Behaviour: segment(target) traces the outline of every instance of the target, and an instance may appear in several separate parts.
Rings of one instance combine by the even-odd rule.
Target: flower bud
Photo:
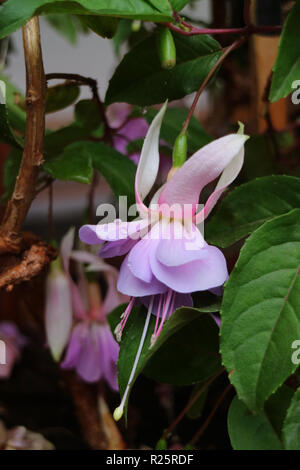
[[[182,166],[185,161],[187,157],[187,137],[186,133],[182,134],[181,132],[177,137],[174,145],[172,157],[173,159],[173,167],[178,168]]]
[[[175,66],[176,62],[176,49],[173,37],[171,31],[167,28],[160,28],[158,36],[158,51],[161,64],[162,68],[167,69],[167,70],[171,69]]]

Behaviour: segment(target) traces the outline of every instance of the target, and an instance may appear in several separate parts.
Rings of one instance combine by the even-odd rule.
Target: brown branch
[[[25,145],[21,163],[13,194],[7,205],[0,229],[0,253],[18,253],[22,248],[22,240],[20,232],[28,211],[35,196],[35,191],[39,170],[43,162],[43,150],[45,126],[45,81],[40,40],[39,20],[35,16],[23,26],[23,41],[26,71],[26,108],[27,118],[26,122]]]

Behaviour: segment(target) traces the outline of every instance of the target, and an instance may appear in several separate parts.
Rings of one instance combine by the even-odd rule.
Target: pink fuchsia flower
[[[228,135],[212,142],[198,151],[178,169],[172,172],[172,176],[154,196],[148,208],[144,202],[156,180],[159,167],[159,137],[161,125],[166,108],[166,103],[152,122],[144,142],[136,174],[135,185],[136,201],[140,219],[132,222],[123,222],[117,220],[110,224],[88,225],[81,227],[79,234],[82,241],[91,245],[106,242],[98,255],[105,257],[115,256],[128,253],[121,266],[118,282],[118,290],[132,297],[117,329],[116,333],[120,338],[136,297],[148,306],[148,313],[134,365],[121,404],[115,411],[116,420],[122,416],[124,405],[135,373],[152,312],[156,315],[156,323],[152,341],[152,345],[161,331],[164,323],[179,305],[192,305],[191,292],[213,289],[223,285],[228,276],[226,261],[222,252],[217,248],[206,243],[197,225],[207,217],[223,192],[236,177],[241,169],[244,157],[244,143],[248,137],[241,133]],[[197,212],[199,197],[203,188],[218,177],[220,177],[215,189],[204,205],[203,209]]]
[[[67,369],[75,369],[78,375],[87,382],[97,382],[103,377],[113,390],[117,390],[117,372],[116,363],[119,351],[119,347],[112,335],[106,319],[107,314],[120,304],[129,301],[127,297],[117,292],[116,285],[118,274],[117,270],[90,253],[82,251],[72,251],[74,239],[74,229],[71,229],[64,238],[62,245],[62,250],[64,258],[64,265],[71,284],[74,319],[74,324],[67,348],[66,354],[61,366]],[[83,263],[90,263],[86,271],[101,271],[107,283],[107,290],[104,300],[102,300],[99,286],[96,281],[88,281],[84,272]],[[71,258],[77,262],[79,283],[74,282],[69,273],[69,262]]]
[[[4,321],[0,323],[1,357],[0,366],[0,379],[8,379],[10,376],[15,363],[20,359],[21,354],[21,350],[26,343],[26,339],[19,331],[18,327],[13,323],[8,321]]]

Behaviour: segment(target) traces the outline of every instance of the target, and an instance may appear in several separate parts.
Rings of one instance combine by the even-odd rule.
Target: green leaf
[[[153,346],[149,349],[151,337],[153,333],[156,319],[153,315],[150,321],[147,334],[135,375],[130,387],[131,390],[139,373],[145,372],[149,376],[165,383],[186,385],[202,381],[213,375],[221,368],[218,350],[218,328],[211,316],[203,314],[199,309],[182,307],[176,310],[165,324],[160,335]],[[133,309],[122,336],[118,365],[118,378],[121,396],[123,396],[137,351],[145,321],[145,312],[140,309]],[[120,315],[124,310],[123,305],[108,317],[113,331],[119,321]]]
[[[300,53],[298,44],[300,25],[300,3],[298,0],[289,13],[284,25],[279,45],[278,53],[275,65],[273,69],[273,76],[269,98],[272,103],[282,98],[288,96],[293,90],[292,86],[294,81],[299,80],[300,74]]]
[[[132,33],[132,21],[125,19],[121,19],[118,24],[116,33],[113,38],[113,42],[114,48],[116,54],[119,55],[121,47],[123,44],[129,37]]]
[[[3,180],[3,184],[6,190],[4,194],[3,194],[1,198],[1,202],[5,202],[9,199],[13,192],[20,165],[22,157],[22,150],[19,148],[13,148],[10,152],[6,158],[4,163]]]
[[[198,89],[205,78],[220,56],[221,52],[219,43],[209,36],[201,36],[186,37],[174,34],[177,56],[176,66],[170,70],[162,70],[156,47],[156,33],[140,42],[127,53],[117,68],[109,84],[106,96],[106,103],[123,102],[145,106],[163,102],[167,99],[172,100],[181,98]]]
[[[50,14],[65,14],[88,15],[113,16],[162,22],[163,21],[172,21],[172,13],[171,8],[165,9],[165,5],[161,8],[150,4],[147,0],[135,0],[134,2],[126,0],[76,0],[72,1],[66,0],[7,0],[0,10],[0,39],[7,36],[21,27],[27,21],[35,15]]]
[[[247,236],[268,220],[276,216],[286,213],[295,208],[300,207],[300,178],[278,175],[274,176],[268,176],[251,181],[236,188],[223,200],[215,213],[205,227],[205,239],[210,243],[224,248]]]
[[[73,104],[77,99],[80,93],[80,89],[78,86],[71,84],[60,84],[47,89],[46,100],[46,107],[45,109],[46,113],[52,113],[63,109]]]
[[[87,184],[91,183],[93,172],[92,160],[90,152],[86,151],[82,142],[75,142],[64,149],[63,153],[56,158],[51,159],[45,162],[43,166],[44,170],[50,174],[53,178],[61,180],[71,180]]]
[[[58,33],[60,34],[72,44],[76,43],[78,36],[78,34],[82,28],[79,29],[80,23],[77,17],[72,15],[62,14],[49,14],[46,18],[50,25],[55,28]]]
[[[45,150],[44,155],[47,160],[50,157],[55,157],[59,155],[63,152],[64,148],[73,143],[79,141],[84,141],[89,139],[91,133],[89,129],[72,125],[57,130],[52,132],[48,132],[45,136],[45,140],[44,145]]]
[[[123,196],[128,196],[128,207],[135,203],[134,183],[136,170],[136,165],[128,158],[111,147],[101,142],[88,142],[83,145],[90,155],[94,166],[104,177],[110,186],[116,197]]]
[[[99,114],[99,109],[96,102],[92,100],[85,99],[78,102],[75,106],[75,118],[76,122],[79,126],[93,130],[97,129],[100,126],[101,122]]]
[[[228,416],[228,431],[233,449],[238,450],[283,450],[283,446],[279,436],[272,426],[266,413],[264,412],[254,415],[247,408],[242,401],[235,397],[230,406]]]
[[[173,147],[175,140],[180,132],[187,116],[188,110],[183,108],[168,108],[165,114],[161,129],[160,137]],[[187,133],[188,139],[188,151],[195,152],[200,148],[209,143],[212,139],[206,132],[198,120],[193,116],[190,122]],[[145,116],[149,124],[151,123],[157,112],[158,111],[151,108],[149,108]]]
[[[221,350],[223,362],[228,371],[231,371],[230,380],[235,387],[239,397],[253,411],[261,410],[265,401],[298,367],[292,363],[292,344],[295,339],[300,337],[300,283],[299,274],[300,252],[300,208],[275,218],[265,223],[250,236],[241,251],[240,256],[225,287],[221,312]]]
[[[95,33],[100,36],[106,38],[112,38],[115,34],[117,30],[118,20],[117,18],[104,17],[98,16],[82,15],[78,17],[83,25],[87,27]]]
[[[10,127],[8,119],[8,113],[6,103],[6,86],[5,82],[0,80],[0,140],[8,144],[18,148],[22,147],[22,143],[21,139],[14,135],[14,134]]]
[[[283,431],[283,438],[286,451],[287,450],[300,450],[300,388],[295,393],[290,406],[287,412],[286,418],[284,422]]]
[[[189,0],[170,0],[170,2],[175,11],[178,12],[181,10],[188,4]]]
[[[26,113],[17,103],[17,101],[23,102],[24,98],[18,89],[10,82],[9,78],[0,74],[0,80],[4,81],[6,85],[6,103],[8,118],[8,120],[12,128],[17,130],[23,134],[25,133],[26,117]]]

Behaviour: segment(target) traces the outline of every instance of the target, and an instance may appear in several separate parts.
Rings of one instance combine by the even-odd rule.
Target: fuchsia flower
[[[82,251],[72,251],[74,239],[74,228],[71,228],[64,238],[61,244],[61,253],[62,263],[67,281],[64,293],[65,299],[70,299],[71,323],[69,328],[69,320],[63,319],[65,314],[69,319],[69,305],[65,312],[59,310],[60,319],[56,310],[47,309],[48,315],[46,319],[48,341],[50,346],[58,342],[54,333],[59,337],[60,351],[67,345],[66,355],[61,365],[65,369],[74,368],[80,377],[87,382],[95,382],[102,378],[106,380],[113,390],[117,390],[117,378],[116,362],[118,357],[119,347],[113,337],[106,319],[106,315],[121,303],[125,302],[129,299],[116,291],[116,282],[118,274],[117,270],[90,253]],[[99,286],[96,281],[88,282],[82,263],[89,263],[86,271],[102,271],[107,285],[107,292],[103,303]],[[69,269],[70,258],[75,260],[78,273],[78,283],[75,283],[70,274]],[[58,358],[57,354],[53,357]],[[54,305],[54,299],[51,304]]]
[[[241,133],[228,135],[214,141],[202,148],[186,161],[183,166],[175,171],[167,183],[155,194],[148,208],[144,201],[151,191],[157,176],[159,165],[159,136],[161,124],[166,108],[166,103],[152,122],[144,142],[137,170],[135,184],[136,201],[140,219],[130,222],[122,222],[118,220],[108,224],[86,225],[81,228],[79,234],[82,241],[88,244],[105,243],[98,254],[104,258],[128,253],[121,266],[117,287],[119,291],[130,296],[131,300],[123,316],[116,332],[119,340],[136,297],[140,299],[148,308],[148,313],[142,340],[144,340],[151,313],[155,313],[157,320],[152,339],[152,344],[161,332],[164,323],[178,306],[192,306],[191,292],[213,289],[223,285],[228,276],[226,261],[222,252],[217,248],[206,243],[197,225],[206,218],[227,186],[236,178],[243,164],[246,136]],[[202,188],[220,176],[218,183],[202,209],[197,213],[198,202]],[[122,415],[122,403],[119,410],[118,417]],[[126,391],[121,402],[126,402]],[[137,366],[136,360],[133,369]]]

